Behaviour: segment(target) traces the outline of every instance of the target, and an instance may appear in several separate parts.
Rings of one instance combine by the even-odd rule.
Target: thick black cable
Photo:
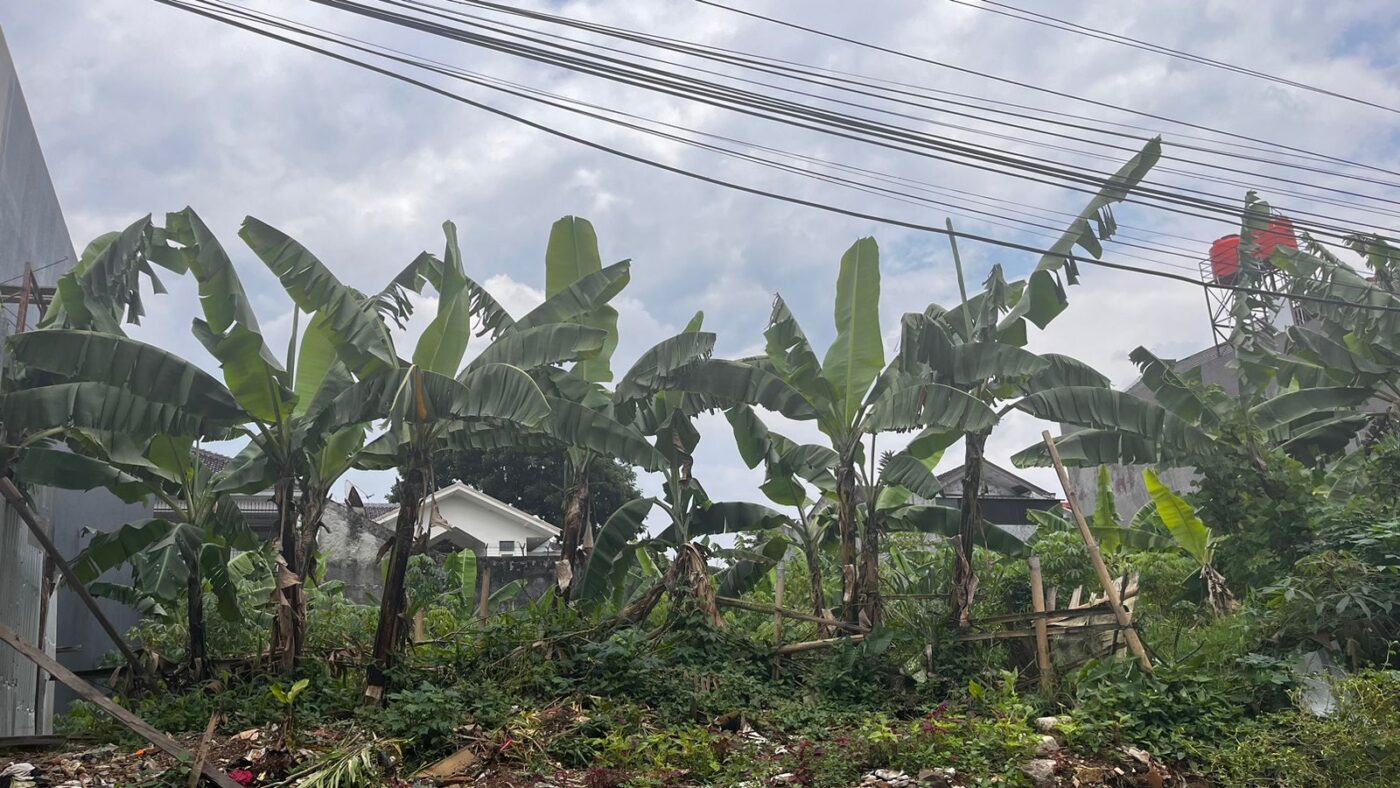
[[[691,0],[694,2],[792,29],[943,68],[1013,86],[1091,105],[1209,132],[1305,154],[1316,156],[1347,165],[1370,168],[1374,166],[1271,141],[1126,107],[1012,79],[901,51],[831,32],[723,4],[714,0]]]
[[[1102,185],[1101,176],[1051,162],[1004,154],[969,144],[960,143],[906,129],[821,110],[759,94],[720,86],[607,57],[595,56],[616,65],[600,65],[577,57],[505,41],[346,0],[310,0],[316,3],[530,60],[659,92],[792,126],[966,166],[977,166],[920,150],[910,150],[890,143],[896,142],[928,148],[998,166],[1046,175],[1092,186]],[[1159,202],[1214,212],[1214,216],[1175,209],[1179,213],[1233,224],[1237,219],[1238,206],[1226,201],[1233,198],[1196,189],[1187,189],[1218,201],[1186,196],[1158,188],[1156,182],[1146,180],[1135,190],[1138,203],[1150,198]],[[1327,214],[1296,209],[1291,212],[1296,222],[1318,233],[1340,238],[1353,228],[1331,223],[1352,221]],[[576,50],[534,38],[535,42],[568,52]],[[402,5],[401,0],[380,0],[388,4]],[[1323,221],[1304,221],[1303,216],[1311,216]],[[645,72],[639,75],[627,67]]]
[[[405,75],[214,13],[204,8],[216,4],[208,0],[152,0],[158,3],[201,16],[400,81],[565,140],[657,169],[737,191],[819,210],[838,215],[1021,251],[1047,256],[1050,251],[1029,245],[856,211],[728,181],[670,165],[577,136]],[[1191,285],[1317,303],[1328,303],[1362,309],[1400,313],[1400,306],[1360,305],[1338,299],[1277,292],[1258,288],[1202,282],[1186,276],[1103,261],[1071,254],[1055,254],[1066,261],[1183,282]]]
[[[455,5],[479,7],[502,13],[582,30],[757,71],[892,102],[928,109],[932,108],[918,102],[895,98],[861,89],[829,84],[812,76],[825,70],[814,66],[759,56],[711,46],[704,46],[660,36],[482,0],[442,0]],[[1279,162],[1277,155],[1269,158],[1228,153],[1173,141],[1174,147],[1220,156],[1365,182],[1392,188],[1400,188],[1400,183],[1352,175],[1340,175],[1334,166],[1327,169]],[[1017,113],[1008,113],[965,102],[956,102],[907,91],[891,91],[898,94],[921,97],[925,100],[994,112],[1097,134],[1109,134],[1143,143],[1145,139],[1137,135],[1112,132],[1088,124],[1049,120]],[[1217,170],[1221,170],[1380,201],[1397,202],[1373,195],[1224,166],[1174,155],[1175,160]],[[664,63],[763,86],[927,122],[937,121],[819,95],[664,60],[658,60]],[[1068,140],[1083,141],[1080,137],[1004,121],[992,121],[980,116],[946,109],[938,110],[950,114]],[[436,16],[443,16],[450,13],[423,0],[377,0],[401,6],[409,5]],[[560,36],[565,40],[650,60],[658,59],[592,42]],[[890,92],[890,89],[871,85],[869,76],[859,80],[841,79],[837,81]],[[1132,148],[1098,141],[1098,146],[1136,152]],[[459,12],[452,17],[486,21],[483,17]],[[1202,177],[1197,173],[1156,168],[1162,172],[1177,172],[1192,177]],[[540,31],[491,20],[497,24],[533,32]],[[967,95],[924,88],[940,94],[962,96]],[[1022,143],[1046,145],[1014,137]],[[1076,149],[1082,155],[1102,155]],[[1321,201],[1316,195],[1296,195]],[[1376,210],[1363,206],[1354,206],[1364,210]],[[992,134],[980,128],[977,133]],[[1232,183],[1216,177],[1217,182]]]
[[[788,69],[776,69],[759,62],[714,57],[694,51],[705,48],[654,43],[652,36],[567,18],[474,0],[447,0],[457,5],[479,6],[535,20],[545,20],[556,24],[662,48],[692,57],[700,57],[793,80],[875,98],[880,100],[928,109],[927,105],[901,98],[894,98],[867,90],[833,85],[804,73]],[[1118,160],[1108,154],[1023,138],[869,105],[655,57],[594,42],[555,34],[549,34],[572,43],[784,92],[990,137],[1110,161]],[[1259,184],[1222,177],[1216,172],[1229,172],[1249,176],[1253,179],[1271,181],[1400,206],[1400,201],[1360,192],[1197,160],[1172,154],[1172,160],[1205,168],[1205,173],[1162,166],[1155,167],[1154,171],[1245,189],[1256,188]],[[418,0],[378,0],[402,7],[407,6],[435,16],[484,27],[489,30],[515,35],[492,25],[530,33],[542,31],[463,12],[451,12]],[[1327,196],[1270,186],[1271,193],[1400,219],[1400,210],[1376,207]],[[1085,141],[1081,137],[1005,121],[992,121],[971,113],[939,108],[939,112],[1077,142]],[[1336,176],[1335,167],[1330,169],[1279,164],[1276,159],[1245,156],[1239,158],[1279,166],[1290,166],[1311,172]],[[1135,153],[1138,149],[1112,143],[1096,142],[1097,147]],[[1365,181],[1400,189],[1400,185],[1362,177]],[[1098,130],[1083,124],[1063,124],[1086,130]],[[963,102],[949,102],[959,106],[976,106]]]

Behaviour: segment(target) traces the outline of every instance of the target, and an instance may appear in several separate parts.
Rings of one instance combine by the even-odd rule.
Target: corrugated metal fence
[[[51,596],[45,631],[41,640],[39,630],[44,561],[43,551],[10,507],[0,504],[0,578],[0,622],[14,630],[29,643],[40,644],[47,653],[53,655],[56,627],[56,600]],[[52,692],[38,693],[40,673],[34,664],[10,648],[0,648],[0,737],[49,733],[52,714]],[[36,701],[43,706],[36,725]]]

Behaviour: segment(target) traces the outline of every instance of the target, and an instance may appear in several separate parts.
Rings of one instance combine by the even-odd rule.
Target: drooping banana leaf
[[[626,563],[631,560],[633,543],[643,531],[646,517],[654,504],[653,498],[639,498],[625,503],[614,512],[599,530],[595,538],[594,547],[580,578],[573,578],[571,598],[587,604],[596,604],[608,598],[612,589],[614,577],[620,565],[625,570]]]
[[[602,348],[606,333],[600,329],[573,323],[553,323],[505,333],[468,364],[463,374],[492,363],[507,363],[526,370],[577,360]]]
[[[232,424],[247,418],[228,390],[218,381],[195,365],[159,348],[123,336],[80,330],[52,329],[15,335],[7,341],[11,360],[29,369],[47,373],[34,384],[94,382],[116,387],[153,402],[177,406],[186,413]]]
[[[695,331],[682,333],[664,340],[645,351],[617,384],[614,391],[614,400],[620,402],[640,399],[669,385],[671,379],[676,373],[711,357],[716,337],[713,333]]]
[[[931,383],[920,383],[905,386],[886,392],[876,403],[862,425],[865,432],[905,431],[924,428],[936,428],[941,431],[976,432],[991,428],[997,421],[996,413],[980,400],[964,392],[946,385]]]
[[[301,244],[280,231],[253,217],[246,217],[239,235],[277,277],[291,298],[302,311],[323,317],[336,346],[337,354],[357,375],[364,377],[379,369],[399,366],[391,334],[373,304],[356,291],[344,285],[326,266]]]
[[[1109,177],[1079,215],[1040,259],[1024,290],[1002,322],[1003,327],[1025,318],[1042,329],[1065,308],[1067,300],[1056,274],[1063,271],[1067,284],[1076,284],[1078,275],[1077,265],[1071,257],[1076,245],[1095,258],[1102,256],[1101,240],[1107,240],[1115,233],[1116,226],[1110,206],[1124,200],[1156,164],[1161,154],[1161,138],[1155,137],[1145,144],[1142,150]]]

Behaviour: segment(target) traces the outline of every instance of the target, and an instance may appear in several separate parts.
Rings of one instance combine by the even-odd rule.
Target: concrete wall
[[[345,583],[347,597],[358,602],[368,603],[378,598],[382,584],[378,555],[380,549],[392,534],[391,530],[356,512],[348,509],[342,504],[333,501],[328,503],[323,519],[325,528],[318,537],[318,548],[321,558],[326,563],[326,579]]]
[[[149,505],[127,504],[104,490],[81,492],[57,490],[52,494],[51,515],[55,543],[61,553],[68,558],[76,556],[90,539],[83,531],[109,532],[124,524],[151,518],[152,510]],[[56,656],[59,662],[76,672],[101,666],[104,656],[117,649],[78,596],[65,586],[58,592],[57,611]],[[124,633],[140,620],[136,611],[120,603],[98,598],[98,606],[120,632]],[[61,711],[76,697],[66,686],[55,683],[56,708]],[[129,582],[129,570],[123,568],[106,573],[102,580],[120,583]]]

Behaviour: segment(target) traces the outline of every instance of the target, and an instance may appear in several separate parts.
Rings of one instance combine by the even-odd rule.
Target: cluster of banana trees
[[[559,599],[593,607],[612,603],[623,620],[640,621],[668,594],[680,605],[694,602],[717,620],[714,596],[743,594],[794,546],[806,557],[814,614],[829,619],[821,557],[830,548],[839,555],[842,620],[846,629],[874,627],[882,620],[881,537],[903,530],[953,539],[953,622],[965,627],[976,586],[971,555],[976,544],[1011,553],[1026,549],[1013,533],[983,521],[979,508],[981,456],[991,430],[1013,409],[1068,422],[1064,411],[1114,400],[1104,377],[1071,357],[1025,351],[1029,323],[1042,328],[1067,306],[1065,287],[1077,282],[1076,255],[1097,255],[1115,228],[1110,205],[1122,200],[1156,162],[1160,144],[1154,140],[1112,177],[1024,281],[1008,281],[995,265],[979,293],[967,294],[958,260],[961,303],[903,316],[899,350],[888,357],[880,331],[880,251],[872,238],[859,239],[841,258],[835,291],[835,338],[820,360],[784,299],[776,298],[760,356],[736,360],[713,358],[715,338],[697,314],[684,331],[652,346],[614,383],[618,312],[609,304],[630,280],[628,261],[603,266],[593,227],[570,216],[553,225],[545,259],[546,300],[517,318],[468,275],[454,226],[447,222],[442,255],[421,254],[375,293],[354,290],[297,240],[249,216],[239,237],[280,283],[294,305],[292,337],[281,355],[270,348],[228,253],[194,210],[171,213],[160,226],[149,217],[94,242],[64,278],[39,330],[12,340],[10,386],[0,402],[6,461],[24,481],[83,489],[106,488],[126,500],[159,498],[170,516],[134,523],[93,541],[76,562],[88,581],[121,564],[133,568],[134,586],[102,588],[153,609],[185,602],[190,623],[189,661],[196,676],[204,670],[203,600],[206,587],[227,615],[238,616],[235,556],[257,546],[232,496],[270,490],[278,512],[272,558],[273,656],[290,669],[304,648],[307,620],[305,585],[313,573],[323,513],[334,483],[351,468],[397,470],[401,499],[388,560],[366,696],[378,699],[405,634],[405,579],[411,555],[420,545],[435,456],[457,449],[514,446],[564,448],[569,458],[557,586]],[[201,310],[191,330],[219,364],[222,381],[183,359],[124,335],[121,323],[140,318],[142,281],[162,293],[155,267],[195,278]],[[777,507],[711,500],[693,472],[697,415],[723,410],[747,465],[766,469],[762,492]],[[629,502],[597,531],[589,521],[588,467],[603,456],[661,474],[662,494]],[[959,510],[937,505],[939,483],[931,471],[946,448],[962,440],[968,465]],[[436,295],[436,312],[413,348],[398,347],[395,330],[411,315],[411,293]],[[814,422],[825,442],[801,445],[770,429],[759,411]],[[201,441],[246,439],[230,466],[211,475],[198,458]],[[717,550],[708,536],[758,533],[748,547]],[[730,559],[725,572],[712,578],[708,562],[716,555]],[[1200,439],[1174,428],[1171,439]],[[664,526],[649,537],[648,518]],[[894,449],[876,448],[882,434]]]

